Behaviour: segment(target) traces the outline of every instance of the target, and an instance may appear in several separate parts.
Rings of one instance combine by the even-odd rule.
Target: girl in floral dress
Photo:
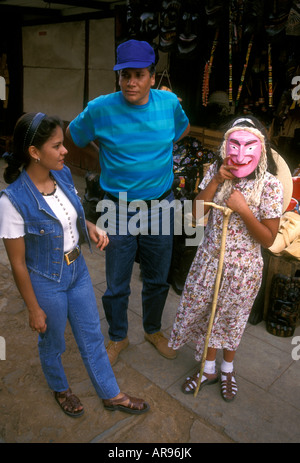
[[[253,304],[261,284],[263,265],[261,246],[267,248],[271,246],[276,236],[282,211],[283,197],[282,183],[275,177],[276,166],[265,130],[258,120],[252,117],[235,119],[225,134],[220,150],[221,160],[214,163],[200,185],[201,190],[195,199],[193,212],[196,216],[196,201],[201,200],[214,203],[232,209],[226,236],[226,246],[217,306],[200,387],[217,382],[216,359],[217,349],[223,349],[223,359],[221,367],[221,394],[225,401],[232,401],[238,392],[233,365],[234,356],[245,328]],[[196,342],[195,360],[201,361],[210,315],[220,252],[223,220],[223,211],[204,205],[204,214],[210,211],[203,242],[198,249],[187,278],[168,345],[176,350],[190,341]],[[188,377],[182,386],[183,393],[193,393],[197,386],[199,370],[192,377]]]

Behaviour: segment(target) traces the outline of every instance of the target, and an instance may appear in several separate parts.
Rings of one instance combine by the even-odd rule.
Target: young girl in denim
[[[42,368],[48,384],[54,393],[54,397],[64,412],[73,417],[81,416],[84,410],[80,400],[71,391],[61,361],[61,355],[65,349],[64,332],[68,318],[84,363],[99,397],[103,399],[104,407],[110,410],[121,410],[132,413],[142,413],[148,410],[149,406],[144,400],[130,397],[119,389],[106,352],[93,288],[83,255],[80,249],[80,243],[85,241],[90,244],[89,235],[99,248],[103,249],[108,241],[107,237],[98,235],[95,225],[85,221],[84,212],[76,192],[69,169],[63,164],[67,151],[63,144],[62,122],[57,117],[49,117],[42,113],[29,113],[21,117],[15,127],[13,153],[5,153],[4,157],[8,164],[4,174],[5,181],[10,184],[6,189],[0,192],[0,236],[3,240],[11,265],[15,282],[28,309],[30,329],[39,333],[38,346]]]

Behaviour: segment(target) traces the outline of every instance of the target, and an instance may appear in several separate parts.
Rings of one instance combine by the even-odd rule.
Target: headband
[[[30,124],[29,125],[25,135],[23,147],[24,151],[27,146],[31,146],[32,143],[38,129],[42,120],[46,117],[46,114],[38,112],[33,118]]]
[[[247,122],[253,126],[254,127],[256,127],[254,123],[251,119],[247,118],[240,118],[235,121],[234,122],[232,126],[233,127],[242,122]]]

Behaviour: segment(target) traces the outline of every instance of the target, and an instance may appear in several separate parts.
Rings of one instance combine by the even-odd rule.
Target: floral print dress
[[[227,231],[224,261],[215,317],[208,347],[235,351],[239,344],[247,322],[253,304],[261,285],[263,265],[260,246],[250,235],[244,223],[238,214],[233,212],[230,217]],[[201,361],[210,316],[220,252],[223,220],[223,214],[221,210],[211,207],[203,243],[199,246],[187,278],[175,319],[169,342],[169,346],[176,350],[191,340],[196,343],[195,359]],[[259,207],[249,206],[258,220],[281,217],[283,200],[282,185],[273,175],[266,173]],[[235,188],[239,188],[242,193],[252,188],[254,180],[243,179],[236,179]],[[217,171],[217,167],[214,163],[200,185],[200,189],[205,189]]]

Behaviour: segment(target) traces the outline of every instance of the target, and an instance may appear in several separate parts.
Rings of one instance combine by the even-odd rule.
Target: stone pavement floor
[[[138,263],[134,266],[128,312],[130,345],[120,356],[120,360],[113,368],[122,391],[145,398],[152,407],[148,413],[138,416],[104,410],[101,400],[97,396],[84,367],[70,328],[66,327],[66,351],[62,359],[72,389],[80,398],[86,410],[82,417],[74,419],[65,415],[56,404],[42,374],[37,351],[37,335],[30,330],[26,310],[14,284],[4,246],[0,243],[0,340],[5,341],[5,360],[0,357],[0,443],[80,443],[133,444],[146,443],[169,444],[226,443],[300,443],[300,325],[296,329],[293,338],[280,338],[267,333],[264,321],[256,325],[248,325],[236,356],[235,365],[239,390],[237,397],[233,402],[227,403],[220,397],[220,383],[202,389],[196,397],[181,393],[180,386],[186,377],[200,366],[194,359],[192,345],[188,345],[179,350],[176,360],[166,360],[144,339],[141,311],[141,283]],[[93,254],[84,244],[83,251],[92,279],[97,299],[103,334],[108,343],[107,325],[102,306],[101,298],[105,290],[105,252],[99,252],[93,245]],[[167,337],[170,333],[180,297],[171,288],[163,315],[162,329]],[[84,191],[84,178],[74,174],[74,182],[82,198]],[[0,189],[5,187],[2,175],[4,164],[0,160]],[[220,365],[221,357],[217,357],[217,364]]]

